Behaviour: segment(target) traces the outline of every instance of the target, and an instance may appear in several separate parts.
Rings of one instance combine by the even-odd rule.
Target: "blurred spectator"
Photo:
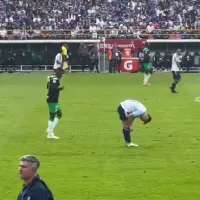
[[[0,32],[0,37],[3,39],[5,39],[7,35],[7,32],[5,28],[3,27],[1,27]]]

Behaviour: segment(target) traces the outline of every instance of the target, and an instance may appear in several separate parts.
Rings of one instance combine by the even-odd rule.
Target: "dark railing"
[[[111,29],[106,29],[104,30],[97,30],[96,32],[92,32],[89,30],[83,30],[79,31],[71,30],[55,30],[51,31],[47,30],[0,30],[0,39],[3,40],[18,40],[23,39],[21,40],[36,39],[53,39],[51,40],[58,39],[95,39],[103,37],[111,39],[127,39],[140,39],[138,38],[145,39],[200,39],[200,29],[196,29],[188,30],[190,29],[182,30],[172,30],[160,29],[156,29],[150,33],[147,32],[147,30],[140,29],[130,30],[129,31],[118,29],[109,30]]]

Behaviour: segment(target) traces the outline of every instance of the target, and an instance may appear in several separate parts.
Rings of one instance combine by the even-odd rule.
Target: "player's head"
[[[67,48],[68,48],[68,46],[66,42],[63,46]]]
[[[140,118],[144,123],[145,124],[149,123],[150,121],[151,123],[152,118],[149,114],[145,113],[144,114],[140,116]]]
[[[21,156],[19,169],[20,177],[20,178],[24,180],[25,181],[29,180],[34,177],[35,177],[40,166],[40,161],[34,156],[30,155],[26,155],[22,157]]]
[[[147,42],[145,42],[144,45],[144,47],[148,48],[149,47],[149,43]]]
[[[61,67],[57,68],[55,71],[56,77],[58,77],[60,79],[62,76],[64,72],[63,68]]]
[[[176,51],[178,55],[181,55],[181,49],[177,49],[177,51]]]

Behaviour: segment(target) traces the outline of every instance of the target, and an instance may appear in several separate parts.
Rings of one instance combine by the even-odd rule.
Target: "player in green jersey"
[[[54,129],[56,126],[59,120],[62,116],[62,112],[61,108],[58,103],[60,91],[64,89],[64,87],[60,85],[60,79],[61,79],[63,74],[63,70],[62,67],[60,67],[55,70],[55,75],[49,76],[48,75],[47,86],[48,91],[47,98],[47,102],[49,110],[49,115],[50,117],[48,123],[47,134],[48,132],[47,138],[52,139],[59,139],[59,137],[55,136],[54,133]]]
[[[150,78],[153,71],[153,69],[151,63],[151,59],[150,55],[149,44],[146,42],[144,46],[143,53],[143,60],[144,76],[144,85],[146,86],[150,86],[150,83],[148,82]]]

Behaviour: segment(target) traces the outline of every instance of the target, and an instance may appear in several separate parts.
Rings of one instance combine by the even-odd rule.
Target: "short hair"
[[[146,124],[150,122],[151,122],[152,118],[148,113],[148,120],[147,120],[143,123]]]
[[[34,169],[35,167],[37,171],[38,170],[40,166],[40,161],[37,159],[38,158],[32,155],[25,155],[21,157],[20,160],[21,161],[26,161],[32,163]]]

